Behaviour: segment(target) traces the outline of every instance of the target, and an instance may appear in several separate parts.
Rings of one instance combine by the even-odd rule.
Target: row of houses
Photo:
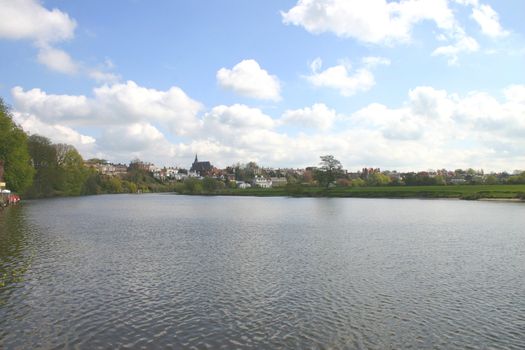
[[[251,182],[240,181],[236,181],[237,187],[240,188],[249,188],[253,187],[268,188],[285,186],[288,182],[286,177],[266,177],[257,175]]]
[[[131,169],[136,168],[148,171],[152,176],[160,181],[183,181],[187,178],[200,178],[209,177],[226,182],[235,182],[238,188],[260,187],[267,188],[287,185],[288,177],[304,183],[313,183],[317,167],[308,167],[304,169],[284,168],[263,168],[252,162],[245,165],[239,164],[222,169],[217,169],[208,161],[200,161],[195,154],[195,159],[188,170],[177,167],[158,167],[153,164],[139,161],[132,161],[130,165],[109,163],[104,161],[89,161],[85,164],[92,167],[104,175],[115,176],[123,176]],[[364,168],[356,172],[350,172],[344,171],[343,176],[347,180],[362,179],[366,181],[378,174],[385,175],[394,183],[406,183],[418,181],[423,183],[429,179],[435,179],[437,183],[444,184],[489,183],[490,181],[503,182],[511,175],[506,173],[486,174],[481,170],[463,170],[459,169],[452,171],[444,169],[412,172],[383,171],[378,168]]]

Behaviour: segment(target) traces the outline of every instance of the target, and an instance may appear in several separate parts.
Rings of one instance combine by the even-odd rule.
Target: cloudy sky
[[[162,165],[189,166],[195,153],[219,167],[252,160],[267,167],[316,165],[320,155],[333,154],[351,171],[366,166],[402,170],[470,167],[497,170],[525,169],[525,1],[521,0],[215,0],[156,0],[81,1],[63,0],[0,0],[0,96],[12,106],[16,121],[28,132],[44,135],[56,142],[72,143],[85,158],[98,157],[122,163],[136,157]]]

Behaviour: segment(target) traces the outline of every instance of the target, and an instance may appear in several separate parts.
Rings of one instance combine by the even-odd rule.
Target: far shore
[[[399,199],[408,198],[435,199],[454,199],[473,200],[496,201],[507,201],[520,202],[525,200],[525,185],[462,185],[440,186],[389,186],[367,187],[335,187],[327,188],[296,185],[273,188],[224,189],[212,191],[201,190],[196,192],[188,191],[177,192],[180,194],[193,195],[246,196],[269,197],[276,197],[280,196],[289,197],[367,198],[395,198]]]

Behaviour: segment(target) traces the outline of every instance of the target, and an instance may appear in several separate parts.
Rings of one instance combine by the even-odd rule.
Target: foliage
[[[366,181],[366,184],[370,186],[385,186],[389,184],[390,184],[391,180],[387,175],[378,172],[370,175],[369,176]]]
[[[408,186],[425,186],[442,185],[446,185],[445,177],[441,176],[430,177],[429,175],[422,173],[408,173],[404,175],[404,183]]]
[[[520,173],[522,174],[512,176],[508,178],[507,183],[512,184],[525,184],[525,172]]]
[[[48,197],[56,195],[63,180],[62,175],[59,171],[56,155],[56,150],[49,139],[45,137],[37,135],[31,135],[28,140],[28,145],[29,153],[31,157],[31,161],[36,172],[34,177],[33,184],[27,193],[31,197],[37,198],[40,197]]]
[[[341,162],[332,155],[321,156],[320,168],[316,169],[315,174],[315,178],[319,184],[327,188],[337,179],[343,175],[343,168]]]
[[[213,178],[207,177],[202,180],[203,189],[208,192],[213,192],[220,189],[224,189],[226,187],[225,186],[224,182],[218,180]]]
[[[341,179],[337,179],[336,184],[340,187],[346,187],[351,186],[351,180],[350,180],[346,178],[339,178]]]
[[[351,186],[354,187],[361,187],[366,185],[366,181],[360,178],[356,178],[351,180]]]
[[[81,156],[73,146],[67,145],[65,153],[61,155],[57,150],[57,159],[59,168],[63,175],[63,183],[61,184],[61,188],[65,195],[70,196],[76,196],[81,195],[87,178],[89,174],[87,169],[84,166],[84,162]]]
[[[499,182],[499,181],[495,175],[488,175],[485,180],[485,184],[492,185],[498,184]]]
[[[184,193],[200,194],[203,190],[203,186],[202,181],[195,178],[193,178],[189,177],[184,180]]]
[[[27,144],[27,136],[22,129],[13,122],[12,116],[8,108],[0,97],[0,160],[4,160],[4,175],[5,181],[11,190],[18,192],[23,192],[31,185],[33,178],[34,170],[30,162],[30,157]]]
[[[224,195],[255,196],[289,196],[312,197],[347,197],[370,198],[450,198],[473,199],[489,198],[508,199],[520,198],[525,199],[525,185],[466,185],[444,186],[413,186],[353,187],[335,187],[331,188],[307,186],[303,185],[299,187],[297,185],[266,189],[262,188],[240,189],[226,189],[219,192],[219,194]]]

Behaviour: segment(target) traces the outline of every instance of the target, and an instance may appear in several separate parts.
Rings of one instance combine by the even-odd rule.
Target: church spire
[[[198,158],[196,153],[194,163],[197,163],[198,162]]]

